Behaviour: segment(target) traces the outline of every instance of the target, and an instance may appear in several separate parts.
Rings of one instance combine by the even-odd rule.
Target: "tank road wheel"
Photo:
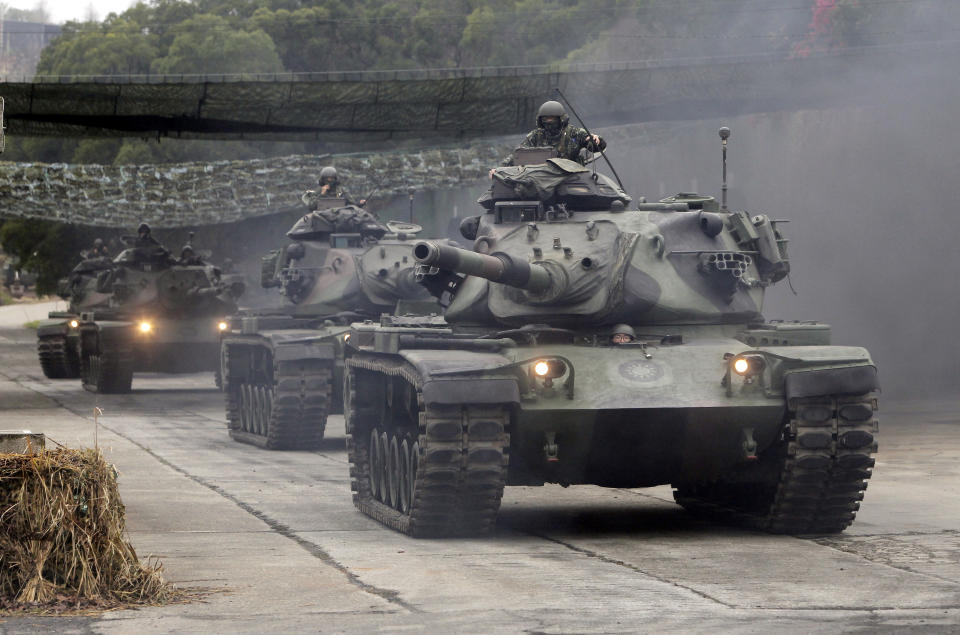
[[[840,533],[853,522],[874,466],[877,447],[878,422],[875,416],[877,401],[872,395],[855,396],[830,396],[797,400],[793,411],[789,411],[782,441],[760,456],[753,478],[749,473],[708,483],[678,485],[674,495],[678,503],[693,512],[736,521],[754,528],[775,533]]]
[[[75,364],[71,363],[71,358],[76,358],[76,354],[70,354],[65,336],[56,335],[54,336],[46,336],[38,338],[38,355],[42,371],[46,377],[51,379],[74,378],[80,376],[75,371]]]
[[[345,383],[345,408],[352,489],[356,506],[364,513],[397,530],[416,537],[476,535],[489,532],[494,526],[505,483],[508,458],[510,407],[504,404],[463,405],[423,404],[419,375],[411,366],[358,357],[350,360]]]
[[[411,476],[410,465],[411,461],[409,440],[405,438],[400,444],[398,448],[399,472],[398,495],[398,502],[397,509],[402,513],[409,513],[411,494]]]
[[[88,349],[83,351],[81,355],[81,379],[86,390],[97,393],[127,393],[131,391],[133,371],[133,361],[131,353],[114,351],[102,352],[96,352]]]
[[[386,445],[387,452],[386,471],[385,475],[388,483],[388,492],[389,496],[385,497],[385,503],[396,509],[400,508],[399,500],[400,474],[399,446],[396,434],[389,435],[389,441],[386,438],[388,434],[384,433],[384,438]]]
[[[382,500],[381,489],[381,484],[383,472],[382,462],[381,464],[382,457],[380,453],[379,434],[376,428],[370,431],[369,448],[369,487],[371,496],[376,499]]]

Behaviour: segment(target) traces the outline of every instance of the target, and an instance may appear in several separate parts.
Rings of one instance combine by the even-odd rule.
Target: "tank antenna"
[[[572,105],[562,92],[558,86],[555,90],[557,94],[570,110],[571,112],[577,119],[588,135],[592,135],[583,120],[576,111]],[[608,165],[616,179],[622,191],[626,191],[620,178],[608,157],[605,154],[603,150],[599,152]]]
[[[726,211],[728,210],[727,203],[727,192],[728,188],[727,183],[727,141],[731,133],[729,128],[725,126],[719,129],[719,135],[722,141],[722,187],[721,210]]]
[[[409,203],[409,222],[412,223],[414,222],[414,197],[416,191],[414,187],[408,187]]]

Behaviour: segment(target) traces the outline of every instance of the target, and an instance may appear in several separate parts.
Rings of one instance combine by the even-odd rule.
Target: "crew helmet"
[[[614,326],[611,333],[611,340],[615,343],[624,343],[633,341],[637,338],[634,329],[628,324],[621,323]]]
[[[103,240],[100,238],[96,238],[93,243],[95,248],[99,248],[103,246]]]
[[[150,234],[151,230],[148,224],[144,223],[142,223],[138,226],[137,231],[137,235],[144,233]]]
[[[324,184],[325,180],[330,179],[335,184],[338,180],[338,176],[336,168],[332,166],[325,166],[321,171],[318,180],[319,184]]]
[[[537,119],[537,126],[553,133],[558,132],[568,125],[569,118],[562,104],[556,101],[551,100],[543,103],[538,110]],[[559,127],[552,129],[548,129],[544,122],[544,117],[557,117],[559,121]]]

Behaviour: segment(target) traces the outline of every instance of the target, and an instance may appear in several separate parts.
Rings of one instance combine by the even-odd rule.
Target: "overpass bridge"
[[[884,96],[907,93],[920,100],[928,87],[959,82],[948,61],[957,58],[960,42],[950,41],[861,48],[791,59],[763,56],[584,66],[380,72],[309,75],[186,77],[94,77],[48,78],[0,84],[0,95],[5,96],[8,133],[22,135],[91,136],[151,136],[185,138],[319,140],[341,149],[362,141],[366,147],[392,147],[389,151],[171,165],[118,166],[0,163],[0,216],[44,218],[89,225],[128,226],[144,220],[158,227],[180,227],[225,223],[297,209],[299,191],[311,186],[321,165],[335,164],[358,194],[377,190],[380,197],[477,184],[517,140],[513,135],[529,129],[538,105],[560,87],[593,127],[672,120],[693,120],[872,103]],[[911,77],[911,85],[891,85],[890,77]]]
[[[7,101],[8,135],[79,137],[117,136],[315,141],[390,142],[410,138],[429,144],[515,133],[529,129],[538,105],[561,89],[594,126],[671,119],[695,119],[801,107],[826,106],[855,98],[882,84],[891,67],[917,63],[933,55],[944,59],[955,58],[960,46],[955,42],[917,42],[896,45],[853,48],[795,58],[766,54],[732,57],[693,57],[668,61],[526,67],[315,73],[202,75],[94,76],[2,78],[0,93]]]

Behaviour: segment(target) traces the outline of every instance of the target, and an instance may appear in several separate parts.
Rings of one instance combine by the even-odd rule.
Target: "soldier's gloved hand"
[[[320,190],[320,194],[322,195],[326,195],[330,188],[330,184],[323,184]]]
[[[488,173],[489,177],[491,180],[493,179],[496,168],[491,168]]]
[[[362,207],[365,206],[366,202],[367,202],[366,199],[360,199],[358,202],[358,206]]]

